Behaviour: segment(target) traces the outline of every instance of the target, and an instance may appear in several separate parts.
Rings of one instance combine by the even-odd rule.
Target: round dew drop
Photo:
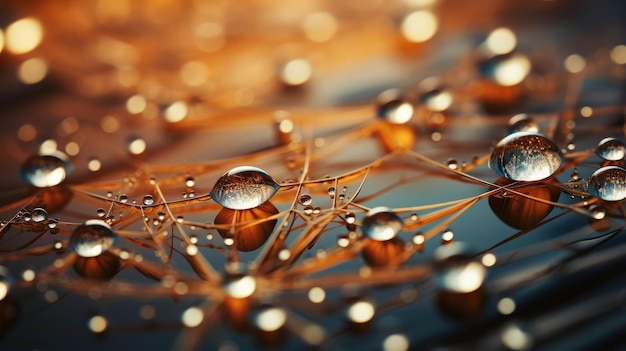
[[[607,201],[620,201],[626,198],[626,170],[617,166],[606,166],[595,171],[588,179],[588,192],[592,195],[600,199]]]
[[[20,173],[22,179],[26,182],[36,187],[43,188],[56,186],[65,180],[66,176],[71,172],[71,167],[65,155],[59,152],[52,153],[54,154],[38,155],[34,156],[25,161],[21,168]]]
[[[378,241],[385,241],[393,239],[403,227],[403,223],[402,219],[388,208],[381,206],[382,207],[377,207],[370,210],[363,219],[362,226],[363,234],[370,239]]]
[[[106,222],[96,219],[92,219],[77,227],[70,236],[69,245],[80,257],[95,257],[100,255],[113,245],[117,238],[117,235]]]
[[[215,201],[226,208],[241,210],[254,208],[262,204],[267,201],[276,193],[280,186],[264,171],[258,168],[249,166],[240,166],[229,171],[220,177],[215,184],[210,194]]]

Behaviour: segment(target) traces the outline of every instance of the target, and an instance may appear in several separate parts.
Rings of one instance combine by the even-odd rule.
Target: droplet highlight
[[[113,245],[116,240],[117,235],[106,222],[96,219],[89,220],[75,229],[72,234],[69,241],[69,245],[80,257],[95,257],[100,255]]]
[[[370,210],[363,219],[362,226],[363,234],[370,239],[377,241],[385,241],[393,239],[398,233],[402,229],[403,223],[402,219],[388,208],[383,206],[377,207]]]
[[[618,161],[623,159],[626,154],[626,147],[623,142],[618,139],[610,137],[608,137],[601,140],[598,145],[596,149],[596,154],[600,157],[606,160],[614,161]]]
[[[215,184],[210,194],[215,201],[226,208],[235,209],[250,209],[256,207],[269,200],[276,192],[280,186],[264,171],[258,168],[249,166],[240,166],[229,171],[219,178]]]
[[[496,146],[491,155],[489,162],[489,167],[499,175],[505,178],[518,181],[535,181],[545,179],[553,175],[561,166],[564,161],[563,155],[557,146],[550,140],[541,134],[525,132],[518,132],[509,135],[502,139]]]
[[[595,171],[588,179],[588,191],[591,195],[606,201],[620,201],[626,198],[626,170],[617,166],[606,166]]]
[[[59,152],[55,152],[55,153],[43,155],[37,155],[30,158],[23,163],[20,173],[22,179],[26,182],[36,187],[43,188],[56,186],[65,180],[66,176],[70,173],[71,167],[65,155]]]

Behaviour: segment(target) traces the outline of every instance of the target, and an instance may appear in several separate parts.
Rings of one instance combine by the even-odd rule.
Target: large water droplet
[[[606,160],[614,161],[618,161],[623,159],[626,154],[626,147],[623,142],[615,138],[607,137],[600,141],[596,149],[596,154]]]
[[[258,168],[249,166],[241,166],[233,169],[226,173],[217,180],[210,194],[215,201],[226,208],[235,209],[250,209],[256,207],[269,200],[276,192],[280,187],[266,172]]]
[[[403,224],[402,219],[393,212],[387,207],[380,206],[372,209],[367,213],[362,222],[362,229],[365,236],[376,241],[384,241],[393,239],[402,228]]]
[[[484,266],[478,262],[472,260],[473,254],[466,245],[462,243],[453,243],[441,246],[434,252],[434,262],[437,274],[436,278],[441,289],[452,292],[461,293],[469,293],[478,290],[482,285],[486,276],[486,270]]]
[[[48,217],[48,213],[42,208],[38,208],[40,207],[33,209],[33,211],[31,213],[31,217],[33,222],[40,222],[45,221]]]
[[[626,170],[617,166],[606,166],[595,171],[588,179],[588,192],[592,195],[606,201],[620,201],[626,198]]]
[[[65,155],[59,152],[52,153],[54,154],[38,155],[34,156],[25,161],[21,168],[20,174],[22,179],[26,182],[36,187],[42,188],[55,186],[61,183],[71,171],[71,167]]]
[[[382,119],[394,124],[403,124],[408,122],[413,117],[414,111],[412,104],[406,101],[403,96],[402,92],[396,89],[390,89],[379,94],[377,101],[377,105],[376,114],[378,118]]]
[[[544,179],[553,175],[561,166],[564,160],[559,148],[550,140],[541,134],[525,132],[518,132],[509,135],[502,139],[496,146],[491,155],[489,162],[489,167],[501,176],[510,179],[520,181],[535,181]]]
[[[69,245],[80,257],[95,257],[100,255],[113,245],[117,237],[117,235],[105,221],[94,219],[87,221],[83,224],[77,227],[73,232],[70,238]]]

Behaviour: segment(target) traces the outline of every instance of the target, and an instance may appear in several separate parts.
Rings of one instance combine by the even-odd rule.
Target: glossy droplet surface
[[[22,179],[26,182],[36,187],[43,188],[55,186],[63,182],[71,170],[71,167],[65,156],[59,152],[46,155],[37,155],[30,158],[22,165],[20,173]]]
[[[616,161],[622,160],[626,154],[626,147],[623,142],[615,138],[607,137],[600,141],[596,149],[596,154],[605,160]]]
[[[508,125],[507,134],[511,134],[519,132],[524,132],[539,133],[539,127],[530,115],[526,114],[516,114],[509,120]]]
[[[482,286],[487,274],[485,267],[472,259],[473,253],[464,243],[454,243],[453,244],[443,245],[436,249],[434,256],[434,263],[436,270],[436,279],[441,289],[447,291],[458,293],[469,293],[477,290]]]
[[[226,208],[235,209],[250,209],[256,207],[269,200],[276,192],[280,187],[266,172],[258,168],[249,166],[242,166],[233,169],[226,173],[217,180],[210,194],[215,201]]]
[[[403,124],[408,122],[413,117],[414,111],[412,104],[405,100],[401,91],[395,89],[391,89],[380,93],[377,100],[376,114],[378,118],[382,119],[394,124]]]
[[[33,211],[31,213],[31,218],[33,222],[40,222],[45,221],[48,217],[48,213],[42,208],[38,208],[40,207],[33,209]]]
[[[564,161],[563,156],[557,146],[550,140],[541,134],[525,132],[518,132],[509,135],[502,139],[496,146],[491,155],[489,162],[489,167],[499,175],[505,178],[518,181],[535,181],[545,179],[553,175],[561,166]]]
[[[588,179],[588,192],[592,195],[606,201],[620,201],[626,198],[626,170],[620,167],[614,166],[606,166],[595,171]]]
[[[148,194],[143,197],[143,204],[146,205],[152,205],[156,202],[155,201],[153,196]]]
[[[70,238],[69,245],[80,257],[95,257],[100,255],[113,245],[117,237],[117,235],[108,224],[101,220],[94,219],[87,221],[83,224],[77,227],[73,232]]]
[[[384,241],[393,239],[402,228],[403,224],[402,219],[388,208],[381,206],[382,207],[377,207],[370,210],[363,219],[362,226],[363,234],[370,239],[377,241]]]

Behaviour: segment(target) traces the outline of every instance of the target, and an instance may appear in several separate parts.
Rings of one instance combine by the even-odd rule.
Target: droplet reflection
[[[226,208],[242,210],[256,207],[269,200],[276,192],[280,187],[266,172],[258,168],[249,166],[241,166],[230,170],[217,180],[210,194],[215,201]]]
[[[101,220],[94,219],[87,221],[83,224],[77,227],[73,232],[70,238],[69,245],[80,257],[95,257],[100,255],[113,245],[117,237],[117,235],[108,224]]]
[[[606,201],[620,201],[626,198],[626,170],[620,167],[614,166],[606,166],[595,171],[588,179],[588,190],[591,195]]]
[[[561,166],[564,160],[559,148],[550,140],[541,134],[524,132],[518,132],[509,135],[502,139],[496,146],[491,155],[489,162],[489,167],[499,175],[506,178],[519,181],[535,181],[544,179],[553,175]]]

